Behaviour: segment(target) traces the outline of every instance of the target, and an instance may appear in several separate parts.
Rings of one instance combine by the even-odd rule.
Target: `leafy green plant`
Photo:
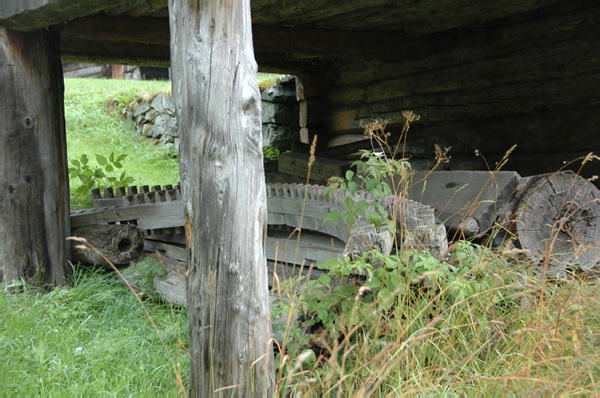
[[[107,187],[130,186],[134,181],[133,177],[127,175],[127,172],[123,170],[123,165],[121,162],[128,156],[125,154],[116,155],[112,151],[108,157],[98,154],[95,155],[97,166],[90,164],[87,154],[81,155],[80,159],[75,159],[71,160],[71,166],[69,169],[69,176],[72,180],[77,178],[82,183],[73,192],[78,195],[87,195],[92,188],[98,188],[102,190]]]
[[[263,160],[264,162],[273,161],[277,160],[282,153],[287,153],[291,151],[289,150],[285,150],[287,151],[282,152],[277,148],[270,146],[263,146]]]
[[[364,174],[355,174],[353,170],[348,170],[345,175],[345,179],[337,177],[330,179],[326,194],[327,198],[338,188],[344,200],[342,204],[344,213],[334,209],[324,217],[324,221],[333,221],[341,218],[349,228],[362,216],[366,217],[366,220],[377,228],[386,222],[390,230],[394,230],[394,223],[386,209],[382,204],[385,199],[396,194],[388,181],[393,181],[394,175],[404,179],[410,169],[410,164],[404,159],[399,160],[382,158],[367,151],[363,151],[362,159],[354,162],[351,166],[362,168]]]
[[[136,100],[137,96],[134,92],[124,92],[116,95],[112,98],[113,103],[115,104],[119,114],[125,114],[127,108],[131,106]]]

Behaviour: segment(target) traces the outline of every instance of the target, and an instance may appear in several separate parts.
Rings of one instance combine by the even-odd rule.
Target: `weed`
[[[3,309],[0,313],[0,354],[4,360],[0,363],[1,395],[54,395],[58,396],[87,395],[177,395],[180,390],[176,384],[171,365],[165,355],[165,351],[137,300],[118,279],[102,270],[75,266],[72,276],[72,286],[57,288],[48,293],[26,286],[17,294],[0,294],[0,304]],[[146,300],[145,303],[169,350],[176,353],[181,344],[187,344],[187,309],[172,308],[167,304]],[[183,383],[187,383],[188,358],[185,354],[178,357],[182,369]]]
[[[71,160],[72,167],[69,168],[69,175],[70,179],[79,179],[81,184],[73,192],[75,195],[86,196],[92,188],[98,188],[103,191],[106,187],[118,187],[131,185],[134,181],[133,177],[127,176],[127,171],[122,171],[123,167],[122,161],[127,157],[127,154],[116,155],[112,151],[108,157],[98,154],[94,155],[99,166],[94,167],[89,164],[87,155],[83,154],[79,160],[75,159]]]
[[[263,161],[266,162],[270,161],[274,161],[278,159],[281,153],[280,150],[274,147],[268,146],[263,146]],[[287,153],[291,151],[287,150],[282,153]]]

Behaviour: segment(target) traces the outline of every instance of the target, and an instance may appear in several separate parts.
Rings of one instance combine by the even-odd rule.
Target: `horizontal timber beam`
[[[123,0],[79,0],[75,1],[71,0],[2,0],[0,3],[0,25],[13,30],[22,31],[31,31],[43,28],[70,20],[90,15],[106,10],[123,5]],[[132,0],[127,2],[131,8],[144,3],[148,0]]]
[[[114,16],[96,15],[77,19],[60,25],[62,37],[66,37],[94,41],[113,41],[170,46],[170,37],[169,24],[167,19],[152,18],[133,18],[122,16]]]
[[[364,58],[393,60],[398,59],[409,59],[419,58],[433,54],[441,47],[439,41],[426,38],[416,38],[402,33],[334,30],[274,27],[270,26],[253,25],[254,46],[257,51],[294,53],[310,55],[349,58]]]
[[[402,59],[422,57],[433,53],[439,44],[428,39],[413,38],[402,34],[324,30],[287,28],[253,25],[254,47],[258,63],[263,67],[286,71],[312,71],[320,69],[337,57],[344,58]],[[168,20],[159,18],[133,18],[121,16],[94,15],[59,24],[64,42],[63,46],[71,58],[76,58],[77,49],[69,46],[69,40],[85,41],[99,47],[95,49],[82,48],[82,58],[86,59],[88,51],[94,51],[97,60],[120,60],[128,54],[121,52],[132,47],[123,43],[139,44],[157,47],[157,53],[167,56],[161,62],[169,62],[168,54],[160,47],[169,46],[170,40]],[[155,64],[156,53],[148,46],[150,63]],[[104,42],[118,42],[118,45],[104,46]],[[103,49],[108,50],[102,58]],[[144,51],[138,48],[137,53]]]
[[[85,40],[67,37],[61,38],[61,57],[63,62],[81,62],[111,64],[122,64],[143,66],[164,67],[170,67],[170,50],[168,45],[155,45],[139,43],[125,42],[115,42]]]

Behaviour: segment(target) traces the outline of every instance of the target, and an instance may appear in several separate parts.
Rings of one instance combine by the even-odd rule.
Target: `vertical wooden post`
[[[274,376],[270,338],[270,305],[264,247],[266,224],[266,193],[262,159],[261,104],[256,76],[257,68],[253,51],[249,0],[169,0],[173,91],[181,140],[180,153],[181,176],[188,245],[188,302],[190,337],[190,395],[195,397],[230,396],[271,396],[274,385]]]
[[[70,230],[69,207],[69,195],[63,99],[64,91],[59,43],[59,32],[54,30],[42,30],[28,33],[16,32],[0,27],[0,223],[4,232],[0,237],[0,261],[4,268],[4,281],[8,283],[18,278],[39,285],[64,285],[67,262],[70,251],[66,237]]]

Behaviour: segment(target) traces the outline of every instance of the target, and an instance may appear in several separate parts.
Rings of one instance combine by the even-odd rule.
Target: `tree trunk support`
[[[0,181],[0,263],[4,268],[4,279],[6,283],[22,279],[29,283],[46,286],[66,284],[66,268],[71,246],[65,239],[70,230],[68,177],[63,99],[64,91],[59,43],[59,31],[51,29],[24,33],[0,28]]]
[[[171,0],[169,4],[173,89],[181,141],[180,160],[189,267],[188,298],[190,336],[190,395],[197,397],[228,396],[272,396],[274,377],[270,336],[270,308],[267,280],[267,271],[263,244],[266,230],[266,190],[262,162],[261,107],[252,42],[249,0],[226,2],[215,0]]]

